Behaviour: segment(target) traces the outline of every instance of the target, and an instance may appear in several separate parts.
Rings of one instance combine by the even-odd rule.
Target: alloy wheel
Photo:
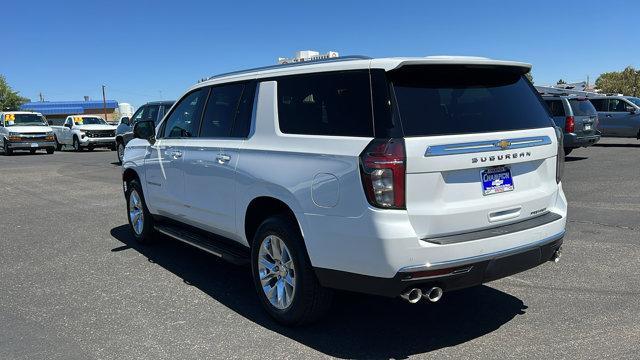
[[[129,199],[129,217],[131,225],[136,235],[141,235],[143,231],[144,225],[144,216],[141,199],[139,195],[135,189],[133,189],[130,194]]]
[[[296,290],[296,271],[291,253],[282,239],[274,235],[269,235],[263,240],[259,250],[258,259],[258,271],[261,285],[266,297],[273,306],[278,309],[283,310],[289,307],[293,301]]]
[[[125,149],[123,144],[122,143],[118,143],[117,148],[117,155],[120,162],[124,161],[123,160],[124,152]]]

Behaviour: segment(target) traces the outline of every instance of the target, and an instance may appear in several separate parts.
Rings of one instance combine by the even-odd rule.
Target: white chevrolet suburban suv
[[[529,64],[469,57],[383,58],[350,57],[268,67],[215,76],[190,88],[156,127],[152,121],[140,121],[134,128],[134,139],[126,146],[123,164],[123,183],[131,229],[137,241],[150,242],[160,233],[236,263],[250,263],[256,291],[267,312],[283,324],[296,325],[316,320],[329,306],[332,288],[405,299],[410,302],[438,301],[443,293],[476,285],[510,275],[558,258],[565,230],[567,203],[560,184],[564,162],[560,131],[556,129],[542,100],[524,75],[531,69]]]
[[[60,151],[64,145],[71,145],[75,151],[80,151],[85,148],[91,151],[95,148],[101,148],[106,147],[114,151],[116,150],[115,138],[116,126],[110,125],[102,118],[94,115],[73,115],[66,118],[62,126],[51,126],[55,134],[56,147]]]

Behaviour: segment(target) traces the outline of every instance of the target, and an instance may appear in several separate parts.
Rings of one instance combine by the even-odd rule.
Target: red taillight
[[[566,118],[565,127],[565,131],[569,133],[570,133],[574,132],[575,128],[575,124],[574,117],[572,116],[567,116]]]
[[[374,139],[363,152],[360,157],[360,165],[364,189],[368,200],[371,205],[382,208],[397,209],[405,209],[405,161],[406,163],[404,140],[400,139]]]

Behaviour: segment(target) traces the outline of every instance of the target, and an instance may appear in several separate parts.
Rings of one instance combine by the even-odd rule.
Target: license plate
[[[31,146],[32,148],[36,148],[39,147],[39,144],[35,143],[32,143]]]
[[[587,131],[592,130],[592,125],[588,124],[585,124],[584,126],[584,130]]]
[[[481,178],[483,195],[489,195],[511,191],[514,189],[513,181],[509,167],[496,167],[487,169],[481,171]]]

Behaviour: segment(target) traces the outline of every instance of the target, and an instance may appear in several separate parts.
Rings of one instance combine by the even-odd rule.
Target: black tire
[[[128,182],[125,194],[127,205],[127,217],[131,232],[138,243],[147,244],[152,243],[155,237],[155,233],[152,216],[148,210],[141,187],[138,181],[134,179]],[[131,203],[130,199],[131,195],[134,191],[138,194],[141,202],[143,221],[142,231],[140,233],[136,232],[130,214],[131,208]]]
[[[122,164],[124,151],[125,146],[123,142],[121,141],[117,141],[117,155],[118,161],[121,165]]]
[[[290,326],[298,326],[314,322],[324,315],[330,309],[333,291],[321,286],[316,277],[307,255],[302,237],[296,223],[286,216],[278,215],[266,219],[259,227],[253,239],[251,257],[253,281],[260,301],[267,312],[278,322]],[[269,235],[274,235],[281,239],[289,250],[295,269],[295,292],[289,306],[284,309],[279,309],[271,304],[264,291],[260,280],[258,264],[260,248]]]
[[[32,149],[29,150],[30,154],[32,154],[32,155],[36,153],[36,150]]]
[[[3,142],[3,152],[4,156],[11,156],[13,154],[13,150],[8,148],[8,145],[5,139]]]
[[[88,146],[87,149],[89,151],[93,151],[94,149],[94,147],[92,146]]]
[[[58,151],[62,151],[62,147],[64,147],[58,142],[57,137],[54,138],[55,144],[55,150]]]
[[[55,149],[53,148],[47,148],[46,151],[47,154],[54,154]]]
[[[80,146],[79,139],[74,134],[73,141],[73,147],[74,151],[78,152],[82,151],[82,147]]]
[[[567,156],[572,152],[573,148],[566,148],[565,146],[564,150],[565,156]]]
[[[108,148],[112,151],[116,151],[116,145],[112,145]]]

